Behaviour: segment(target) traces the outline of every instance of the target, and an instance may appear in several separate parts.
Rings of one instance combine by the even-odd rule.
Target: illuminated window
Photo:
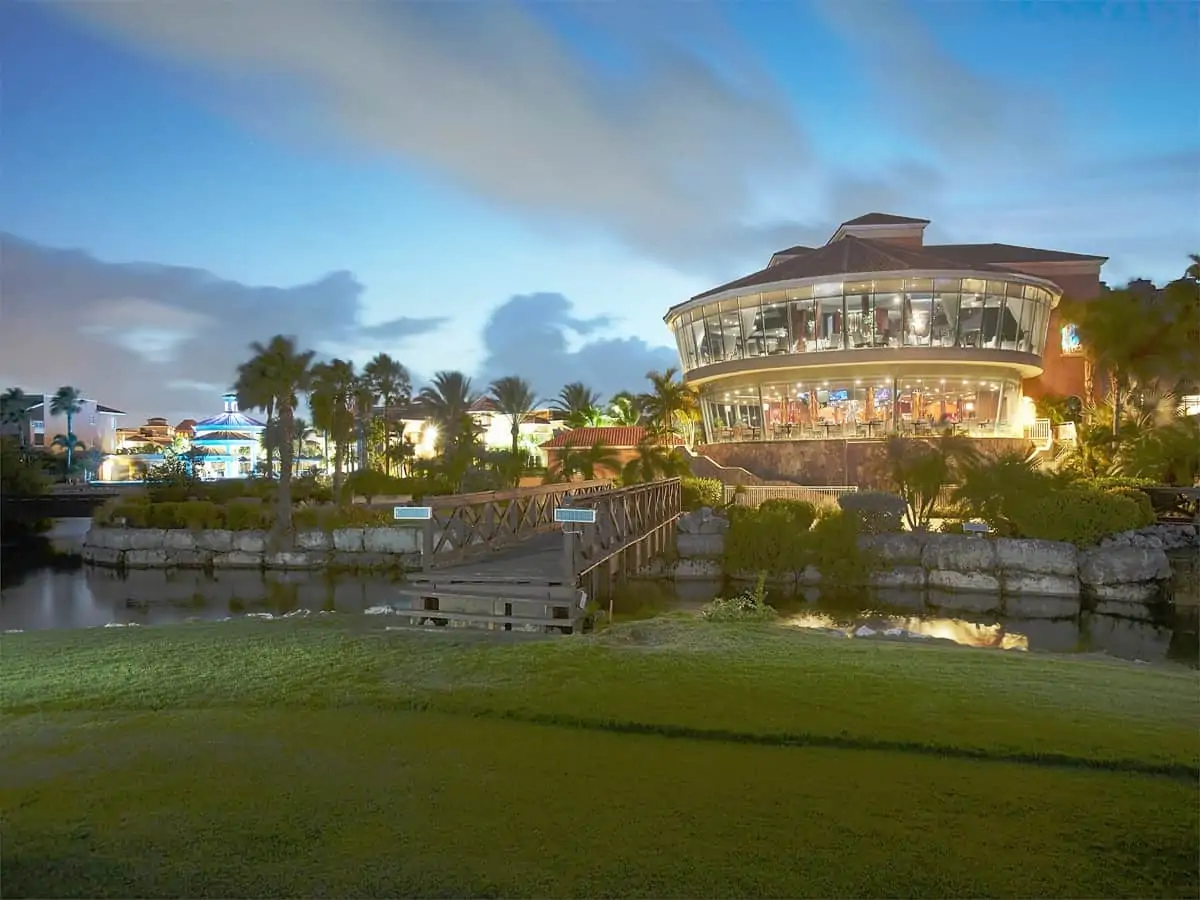
[[[1061,351],[1063,355],[1077,355],[1082,353],[1082,346],[1077,331],[1077,327],[1073,324],[1066,324],[1061,329]]]

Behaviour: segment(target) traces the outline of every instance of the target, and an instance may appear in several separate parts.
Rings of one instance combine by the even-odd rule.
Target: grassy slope
[[[415,635],[324,620],[11,635],[0,638],[6,735],[0,794],[4,807],[4,895],[649,895],[1195,895],[1198,816],[1195,801],[1199,708],[1196,673],[945,648],[840,641],[782,631],[665,621],[626,626],[600,638],[504,643],[452,635]],[[1081,768],[1097,761],[1116,767],[1175,767],[1168,776]],[[713,740],[619,733],[633,726]],[[783,740],[841,744],[822,747],[771,746]],[[1060,757],[1056,766],[1005,762]],[[991,760],[952,758],[966,750]],[[893,749],[855,750],[874,741]]]

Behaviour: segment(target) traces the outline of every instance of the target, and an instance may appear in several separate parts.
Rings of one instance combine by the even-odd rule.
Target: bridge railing
[[[576,506],[589,496],[613,490],[610,480],[592,480],[509,490],[431,497],[426,504],[431,507],[431,519],[425,523],[422,552],[424,569],[449,565],[518,543],[536,534],[555,530],[554,508],[575,502]]]
[[[681,482],[679,477],[631,486],[576,499],[573,506],[596,509],[595,525],[573,525],[568,527],[575,532],[574,539],[567,544],[572,574],[578,578],[642,540],[656,530],[674,522],[681,512]]]

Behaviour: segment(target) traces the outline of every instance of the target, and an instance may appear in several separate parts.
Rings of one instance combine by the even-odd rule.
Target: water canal
[[[5,554],[0,587],[0,631],[101,627],[112,625],[157,625],[268,614],[276,617],[300,611],[358,615],[396,602],[402,585],[385,576],[297,573],[221,572],[216,576],[194,571],[133,571],[124,573],[81,566],[77,559],[22,550]],[[967,646],[1036,652],[1101,654],[1150,663],[1171,662],[1200,668],[1200,607],[1182,595],[1195,593],[1195,570],[1177,561],[1180,603],[1151,604],[1137,620],[1087,613],[1068,619],[1014,619],[988,614],[946,614],[928,605],[922,592],[820,591],[815,589],[769,596],[784,625],[850,631],[865,626],[878,633],[897,628]],[[618,618],[643,618],[669,612],[696,611],[716,595],[744,588],[713,582],[646,582],[626,583],[613,602]],[[72,552],[87,529],[84,522],[58,524],[51,538],[59,551]]]

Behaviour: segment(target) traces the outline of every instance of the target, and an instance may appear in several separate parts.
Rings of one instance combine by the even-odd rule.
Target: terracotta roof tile
[[[840,227],[853,226],[920,224],[929,224],[930,220],[876,212],[872,212],[842,223]]]
[[[587,448],[598,442],[611,449],[625,449],[636,448],[647,435],[647,429],[639,426],[604,426],[578,428],[562,431],[549,440],[539,445],[544,449],[559,449],[568,447]],[[673,435],[665,439],[663,443],[680,444],[682,440]]]
[[[984,264],[1089,261],[1105,261],[1106,257],[996,243],[987,244],[961,244],[931,245],[926,248],[931,252],[959,262],[973,265]]]
[[[779,262],[764,269],[695,296],[693,300],[703,298],[734,289],[791,280],[857,274],[911,270],[962,270],[965,260],[939,256],[936,247],[918,249],[902,247],[895,244],[847,235],[837,241],[797,257]],[[972,268],[988,271],[992,268],[984,264],[973,264]]]

